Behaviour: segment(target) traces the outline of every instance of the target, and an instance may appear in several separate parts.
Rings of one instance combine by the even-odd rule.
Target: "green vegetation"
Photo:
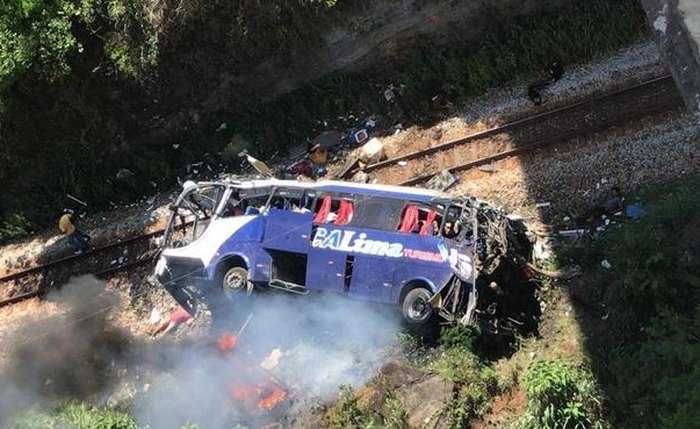
[[[583,368],[578,368],[564,361],[540,361],[534,364],[526,373],[524,383],[527,393],[527,413],[521,420],[520,427],[524,429],[566,429],[603,428],[603,422],[598,417],[601,413],[599,400],[600,394],[596,391],[595,382],[591,373]]]
[[[60,405],[52,414],[40,413],[36,411],[30,411],[14,422],[11,427],[13,429],[58,429],[67,427],[73,429],[138,429],[137,425],[131,417],[124,413],[108,409],[92,408],[85,405],[86,404],[70,403]]]
[[[340,386],[338,401],[333,409],[325,418],[324,424],[328,427],[335,429],[408,429],[407,419],[405,411],[399,402],[391,396],[385,399],[385,404],[389,411],[389,415],[385,418],[373,411],[366,405],[360,402],[350,386]]]
[[[458,324],[445,327],[441,330],[439,344],[434,357],[425,362],[428,368],[455,384],[456,392],[453,401],[446,407],[450,417],[450,428],[460,428],[468,426],[469,421],[476,417],[481,416],[487,409],[490,402],[500,390],[496,374],[492,367],[477,357],[473,351],[473,343],[478,334],[472,329]]]
[[[660,428],[693,427],[700,418],[700,304],[700,262],[697,257],[700,238],[700,200],[697,195],[700,177],[693,178],[650,190],[641,197],[648,205],[648,216],[609,231],[591,246],[578,248],[581,263],[585,263],[599,281],[589,286],[601,288],[606,315],[602,318],[584,319],[582,326],[588,338],[587,347],[592,369],[605,394],[613,426],[623,428]],[[606,257],[612,266],[607,273],[598,263]]]
[[[406,84],[404,100],[408,116],[419,122],[430,109],[429,100],[436,92],[444,92],[456,103],[488,88],[530,77],[555,54],[566,63],[578,63],[641,39],[646,33],[643,13],[635,0],[590,0],[554,16],[534,16],[501,22],[483,34],[483,39],[477,47],[462,39],[457,30],[449,46],[437,47],[425,39],[403,48],[401,58],[358,74],[329,76],[262,106],[246,99],[241,112],[225,112],[201,120],[179,119],[162,133],[151,133],[153,123],[171,116],[214,90],[212,76],[229,69],[244,69],[274,54],[280,61],[314,48],[326,24],[340,21],[349,9],[363,7],[364,3],[299,0],[271,4],[182,1],[175,9],[161,1],[111,0],[31,0],[5,6],[6,12],[0,18],[0,97],[3,132],[0,136],[0,181],[5,192],[0,210],[0,241],[53,221],[53,214],[66,203],[67,192],[89,202],[91,210],[104,209],[115,203],[130,201],[155,189],[172,186],[177,176],[184,177],[187,163],[202,161],[213,167],[236,168],[226,147],[232,139],[248,141],[256,155],[266,156],[325,127],[343,127],[349,124],[337,117],[385,112],[381,89],[389,81]],[[127,167],[134,175],[123,179],[115,179],[116,172]],[[224,120],[228,125],[224,131],[212,132]],[[15,215],[24,220],[19,228]]]
[[[580,63],[635,42],[647,34],[644,14],[638,2],[633,0],[592,0],[581,3],[557,16],[537,15],[499,22],[483,33],[480,43],[476,46],[462,39],[459,31],[451,35],[454,42],[444,47],[437,47],[429,41],[421,40],[409,48],[403,49],[401,58],[391,63],[385,63],[361,74],[330,76],[279,98],[273,103],[252,107],[233,128],[251,140],[261,142],[258,150],[269,154],[282,148],[287,141],[301,139],[307,136],[311,130],[320,129],[323,122],[340,127],[348,125],[337,119],[352,114],[358,117],[387,110],[380,92],[389,81],[406,85],[403,102],[412,120],[419,120],[431,111],[431,96],[443,92],[452,100],[459,103],[490,88],[530,78],[554,57],[560,57],[565,64]]]
[[[36,410],[31,410],[25,413],[11,423],[10,429],[148,429],[148,427],[138,426],[132,417],[125,413],[117,410],[89,406],[84,403],[66,402],[59,405],[51,412],[40,412]],[[180,429],[199,429],[198,425],[191,423],[187,423]],[[245,426],[237,425],[232,429],[246,429]]]

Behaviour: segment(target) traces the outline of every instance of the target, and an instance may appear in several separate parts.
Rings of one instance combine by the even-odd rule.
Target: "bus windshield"
[[[221,185],[200,185],[187,188],[171,207],[172,212],[165,235],[165,248],[174,248],[186,246],[199,238],[205,231],[211,219],[215,214],[220,202],[224,195],[226,188]]]

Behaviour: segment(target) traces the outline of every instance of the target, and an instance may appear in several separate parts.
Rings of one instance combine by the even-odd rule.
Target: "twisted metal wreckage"
[[[505,211],[472,197],[462,196],[451,199],[451,204],[458,202],[463,207],[459,223],[472,226],[463,229],[456,239],[461,255],[469,255],[474,268],[464,263],[467,259],[461,258],[451,264],[454,276],[451,281],[435,292],[429,301],[447,323],[476,324],[490,331],[532,329],[539,313],[539,306],[534,295],[530,274],[532,266],[526,262],[532,258],[532,244],[526,233],[526,226],[519,218],[506,215]]]

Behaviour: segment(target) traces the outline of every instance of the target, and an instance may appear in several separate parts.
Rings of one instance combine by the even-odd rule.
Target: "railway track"
[[[682,105],[682,100],[677,91],[670,75],[665,75],[635,85],[517,120],[503,125],[424,149],[366,166],[362,171],[374,174],[380,183],[398,184],[408,186],[423,183],[442,171],[458,172],[544,147],[562,143],[573,138],[599,132],[613,126],[619,125],[673,109]],[[343,173],[346,179],[353,171],[349,169]],[[403,168],[389,168],[401,163]]]
[[[125,240],[109,244],[78,255],[73,255],[0,277],[0,307],[38,296],[43,294],[55,286],[60,285],[74,275],[90,273],[98,277],[106,277],[116,272],[127,269],[134,268],[152,261],[157,254],[156,238],[162,236],[165,231],[161,229],[153,232],[132,237]]]

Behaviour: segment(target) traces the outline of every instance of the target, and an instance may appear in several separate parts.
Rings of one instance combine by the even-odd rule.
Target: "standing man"
[[[73,221],[73,211],[69,209],[64,209],[59,220],[59,230],[68,237],[68,242],[70,246],[76,254],[82,253],[90,249],[88,243],[91,239],[90,236],[84,233],[76,227]]]

